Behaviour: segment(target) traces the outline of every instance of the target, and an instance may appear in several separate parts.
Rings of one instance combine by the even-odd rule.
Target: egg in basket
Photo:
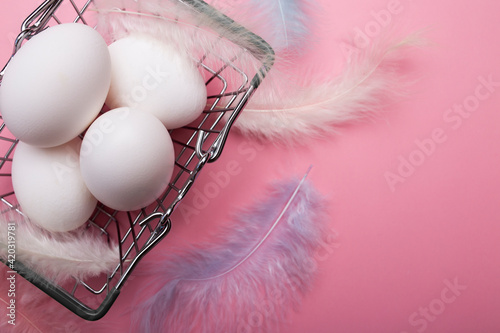
[[[23,22],[14,46],[14,55],[0,74],[0,112],[2,119],[0,130],[2,223],[0,232],[1,258],[5,264],[82,318],[95,321],[106,314],[140,259],[166,235],[172,227],[171,214],[189,190],[202,168],[220,156],[232,125],[273,64],[275,54],[266,42],[201,0],[172,0],[157,2],[144,2],[129,0],[92,0],[81,1],[46,0]]]

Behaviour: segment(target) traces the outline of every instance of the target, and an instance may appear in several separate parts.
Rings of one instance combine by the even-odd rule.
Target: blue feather
[[[261,36],[278,52],[283,50],[292,51],[299,51],[310,32],[311,19],[306,9],[311,6],[310,1],[304,0],[250,0],[250,5],[253,6],[253,13],[260,22],[264,26],[266,31],[259,31]]]

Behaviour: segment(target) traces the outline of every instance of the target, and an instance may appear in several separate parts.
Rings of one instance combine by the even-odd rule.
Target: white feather
[[[400,67],[404,59],[404,51],[410,46],[415,45],[416,39],[412,36],[403,40],[387,44],[383,43],[367,49],[359,53],[357,58],[346,64],[344,71],[338,76],[324,83],[312,83],[300,88],[287,83],[284,78],[279,78],[279,72],[273,80],[268,79],[254,96],[234,125],[243,133],[274,141],[289,143],[304,142],[304,137],[316,137],[336,131],[340,125],[371,115],[385,107],[385,103],[401,95],[407,83]]]
[[[89,230],[82,228],[74,232],[56,233],[50,233],[30,223],[28,219],[16,212],[4,211],[0,216],[0,257],[9,264],[8,259],[15,259],[45,278],[56,281],[60,281],[72,276],[79,279],[96,276],[102,273],[110,273],[117,267],[120,258],[117,245],[110,245],[100,236],[93,233]],[[13,253],[14,257],[8,255]]]

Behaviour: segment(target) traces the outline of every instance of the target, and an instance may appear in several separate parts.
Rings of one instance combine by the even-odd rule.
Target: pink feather
[[[275,184],[269,191],[269,196],[245,210],[226,228],[218,234],[218,239],[210,244],[200,245],[182,254],[167,254],[162,262],[142,271],[153,277],[153,284],[160,290],[133,310],[135,314],[135,330],[139,332],[160,332],[164,331],[184,333],[193,332],[201,333],[218,332],[252,332],[257,330],[264,332],[276,332],[280,324],[284,322],[292,309],[297,308],[303,295],[312,287],[317,266],[313,255],[326,235],[325,200],[304,177],[301,181],[295,180]]]

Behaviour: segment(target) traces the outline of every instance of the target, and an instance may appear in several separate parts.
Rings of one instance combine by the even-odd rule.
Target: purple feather
[[[201,245],[180,255],[166,255],[162,264],[146,272],[156,277],[155,286],[162,286],[156,293],[136,309],[135,331],[144,332],[186,332],[275,332],[281,322],[285,321],[290,311],[298,306],[303,295],[311,286],[316,270],[314,254],[326,233],[325,203],[323,198],[303,176],[303,180],[295,180],[275,184],[269,192],[269,197],[241,213],[231,225],[218,234],[220,239],[213,244]]]

